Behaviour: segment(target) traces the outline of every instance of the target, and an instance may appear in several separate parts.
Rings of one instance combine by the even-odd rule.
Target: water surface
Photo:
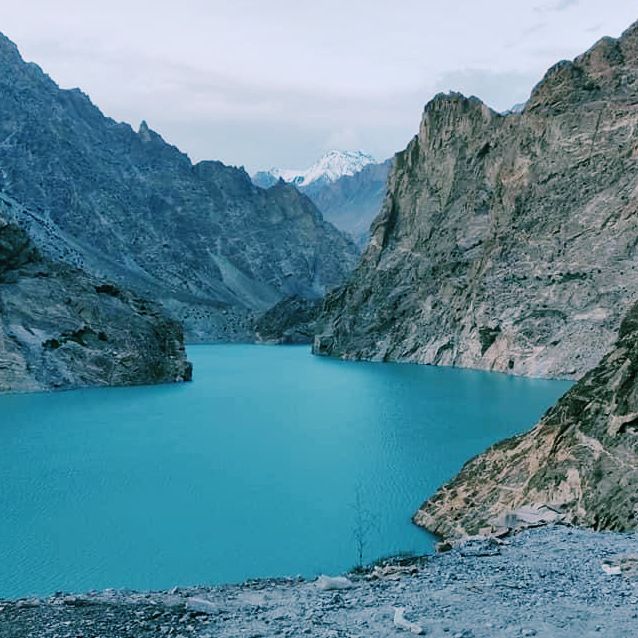
[[[474,371],[409,365],[348,362],[312,357],[306,347],[231,346],[190,346],[195,382],[184,385],[86,390],[0,397],[0,597],[118,587],[141,589],[238,581],[250,577],[341,572],[358,562],[354,533],[358,520],[365,520],[365,561],[401,551],[424,552],[431,551],[433,539],[410,523],[411,514],[438,485],[453,475],[468,458],[498,440],[528,428],[570,385],[566,382],[532,380]]]

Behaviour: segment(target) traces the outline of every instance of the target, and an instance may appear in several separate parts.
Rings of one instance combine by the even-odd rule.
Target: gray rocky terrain
[[[520,113],[498,114],[474,97],[453,94],[436,96],[425,108],[418,135],[395,158],[382,211],[373,224],[371,242],[350,282],[327,296],[313,350],[317,353],[355,359],[394,360],[482,368],[530,376],[579,377],[597,364],[614,340],[622,317],[638,296],[638,162],[638,24],[633,25],[618,39],[604,38],[575,60],[560,62],[549,70]]]
[[[630,530],[638,528],[638,304],[635,304],[623,321],[616,344],[600,363],[567,392],[532,431],[497,444],[467,463],[456,478],[442,488],[422,506],[415,516],[415,521],[436,534],[447,537],[474,534],[485,528],[490,531],[518,524],[517,512],[537,512],[547,520],[563,520],[597,529]]]
[[[298,579],[265,580],[218,587],[179,587],[170,591],[140,593],[121,591],[96,592],[84,595],[57,594],[49,598],[0,601],[0,638],[140,638],[157,636],[211,638],[293,636],[377,638],[418,634],[436,637],[463,638],[525,637],[552,638],[596,637],[633,638],[638,634],[638,540],[635,535],[593,532],[558,526],[527,531],[500,544],[493,540],[471,540],[444,554],[415,559],[390,561],[344,578],[309,581]]]
[[[244,340],[252,338],[252,318],[290,294],[315,299],[344,280],[355,264],[359,253],[352,241],[324,220],[312,202],[290,185],[278,184],[267,190],[255,187],[244,170],[213,161],[195,163],[143,123],[138,131],[105,117],[81,90],[61,90],[37,65],[25,63],[14,44],[0,35],[0,191],[22,203],[29,213],[21,221],[43,253],[58,258],[159,302],[175,318],[182,321],[190,340]]]
[[[191,378],[191,366],[186,359],[181,326],[161,313],[158,308],[111,283],[90,276],[71,266],[43,257],[24,230],[10,220],[25,213],[21,206],[5,197],[0,202],[0,391],[30,391],[94,385],[127,385],[185,381]]]

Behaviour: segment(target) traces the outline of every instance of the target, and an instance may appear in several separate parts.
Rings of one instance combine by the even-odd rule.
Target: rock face
[[[312,343],[316,327],[316,321],[321,308],[321,299],[310,300],[299,297],[290,297],[281,301],[258,318],[255,325],[255,331],[258,341],[265,343],[280,344],[308,344]]]
[[[498,115],[477,99],[455,94],[437,96],[426,106],[419,133],[395,159],[382,212],[373,224],[371,242],[350,282],[327,297],[313,351],[338,357],[404,361],[483,368],[530,376],[577,377],[594,366],[612,343],[623,315],[638,296],[638,106],[638,25],[634,25],[618,39],[605,38],[572,62],[564,61],[550,69],[520,114]]]
[[[392,161],[388,160],[382,163],[369,164],[353,175],[346,175],[333,182],[327,183],[313,184],[302,190],[316,205],[322,213],[325,219],[341,230],[349,234],[362,249],[367,245],[370,235],[370,227],[372,222],[380,212],[385,195],[388,176],[391,167]]]
[[[43,258],[23,229],[10,221],[21,207],[5,198],[0,204],[0,391],[29,391],[95,385],[125,385],[185,381],[191,379],[191,366],[186,360],[181,327],[174,321],[166,318],[152,305],[135,297],[112,284],[93,278],[70,266]]]
[[[445,537],[477,533],[481,528],[511,526],[511,519],[521,519],[517,512],[540,513],[544,519],[559,518],[578,525],[620,531],[638,529],[638,303],[631,308],[621,326],[619,337],[614,347],[599,364],[566,393],[531,432],[497,444],[465,465],[459,475],[424,504],[414,517],[415,523]]]
[[[190,339],[244,340],[251,337],[252,316],[291,294],[314,299],[341,282],[355,265],[359,253],[352,242],[323,219],[313,204],[291,186],[280,183],[265,191],[253,185],[246,171],[210,161],[193,165],[188,157],[142,123],[139,132],[105,117],[80,90],[62,90],[36,66],[23,62],[15,45],[0,36],[0,190],[21,202],[31,214],[22,220],[38,247],[46,254],[64,260],[161,303],[174,317],[183,321]]]

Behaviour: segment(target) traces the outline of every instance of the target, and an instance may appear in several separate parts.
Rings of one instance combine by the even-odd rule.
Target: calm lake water
[[[141,589],[238,581],[250,577],[343,572],[358,562],[354,534],[357,509],[372,521],[366,528],[365,561],[401,551],[429,552],[434,539],[411,524],[410,517],[423,500],[469,458],[497,440],[526,429],[570,386],[567,382],[532,380],[474,371],[409,365],[344,362],[311,356],[306,347],[232,346],[191,346],[188,353],[195,366],[195,381],[186,385],[90,390],[0,397],[0,597],[117,587]]]

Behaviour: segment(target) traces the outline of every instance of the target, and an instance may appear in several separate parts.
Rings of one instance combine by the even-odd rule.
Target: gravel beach
[[[395,560],[340,578],[263,580],[218,587],[181,587],[161,592],[104,591],[78,595],[59,593],[49,598],[0,601],[0,638],[138,638],[155,636],[213,638],[274,636],[361,637],[422,635],[460,638],[506,636],[536,636],[543,638],[603,636],[617,638],[638,636],[638,535],[595,532],[563,526],[552,526],[526,531],[500,542],[488,540],[470,541],[446,553],[415,559]]]

